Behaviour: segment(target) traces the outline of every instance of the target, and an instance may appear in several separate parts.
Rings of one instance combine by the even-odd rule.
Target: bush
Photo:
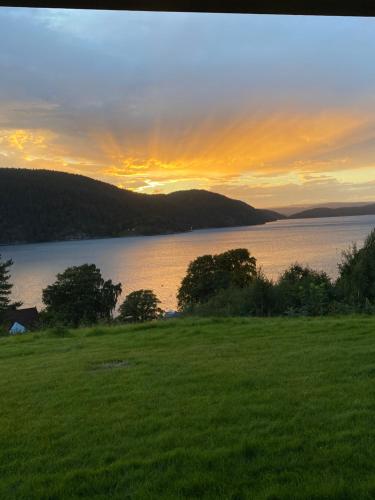
[[[147,321],[159,318],[162,316],[163,312],[158,306],[160,304],[160,300],[156,296],[152,290],[144,290],[142,289],[128,294],[119,309],[119,315],[118,320],[126,322],[140,322]]]
[[[206,302],[202,304],[196,304],[187,309],[188,313],[201,316],[271,316],[274,312],[275,298],[273,281],[266,279],[262,273],[258,273],[251,283],[246,288],[239,288],[233,287],[226,289],[220,291]]]
[[[337,295],[340,301],[344,302],[353,306],[356,311],[363,311],[374,310],[375,302],[375,229],[366,238],[363,248],[359,249],[354,245],[347,251],[343,253],[342,261],[339,265],[339,276],[336,285]]]
[[[200,304],[193,304],[185,309],[185,313],[200,316],[249,316],[249,308],[248,291],[247,289],[233,288],[228,288],[230,289],[221,290],[205,302]]]
[[[281,275],[276,285],[275,291],[276,299],[276,310],[279,314],[296,315],[323,315],[328,313],[330,304],[334,298],[334,289],[330,279],[325,272],[319,272],[307,267],[303,267],[298,264],[294,264]]]

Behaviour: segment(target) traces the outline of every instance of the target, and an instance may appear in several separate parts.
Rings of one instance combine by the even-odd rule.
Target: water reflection
[[[94,263],[99,266],[105,278],[111,278],[122,283],[124,294],[140,288],[151,288],[156,292],[165,308],[174,308],[176,304],[176,292],[189,262],[196,257],[208,253],[218,253],[232,248],[245,247],[255,256],[267,275],[274,278],[290,264],[297,261],[328,272],[333,277],[337,275],[337,263],[340,259],[341,253],[352,242],[361,243],[375,225],[375,215],[368,216],[285,221],[280,221],[264,225],[241,228],[203,230],[174,235],[94,240],[88,241],[35,244],[1,247],[0,252],[6,258],[12,258],[15,264],[12,270],[12,278],[15,285],[13,297],[23,300],[25,306],[37,305],[41,308],[41,291],[47,285],[53,282],[57,273],[70,266],[86,263]]]

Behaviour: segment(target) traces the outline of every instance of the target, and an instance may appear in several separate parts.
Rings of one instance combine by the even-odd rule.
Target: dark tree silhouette
[[[326,314],[330,304],[334,297],[334,290],[333,285],[329,277],[325,272],[313,270],[309,267],[304,267],[298,264],[294,264],[287,269],[280,277],[276,285],[277,306],[276,310],[281,314],[290,313],[296,313],[308,315],[321,315]]]
[[[252,257],[247,249],[233,249],[218,255],[206,255],[199,257],[190,263],[186,275],[182,281],[178,294],[178,303],[180,309],[184,309],[195,304],[199,304],[205,302],[220,291],[231,287],[244,288],[256,277],[256,259]]]
[[[339,265],[339,277],[337,281],[337,290],[340,299],[356,307],[361,308],[367,304],[371,304],[375,305],[375,229],[367,237],[363,247],[359,250],[355,245],[344,253],[342,261]]]
[[[157,306],[161,303],[152,290],[142,290],[134,291],[127,295],[119,310],[120,314],[119,317],[120,321],[141,322],[156,319],[160,317],[163,311]]]
[[[80,324],[93,324],[100,320],[110,320],[114,310],[119,296],[122,290],[121,283],[117,284],[113,284],[111,280],[104,281],[98,268],[93,264],[84,264],[84,265],[68,268],[62,273],[57,275],[57,281],[43,290],[43,301],[46,306],[45,314],[48,322],[49,317],[55,323],[59,323],[76,326]]]
[[[0,324],[4,321],[7,311],[11,309],[15,309],[23,304],[20,302],[11,302],[11,294],[13,286],[10,282],[10,268],[13,264],[13,261],[11,259],[4,261],[1,260],[1,254],[0,257]]]

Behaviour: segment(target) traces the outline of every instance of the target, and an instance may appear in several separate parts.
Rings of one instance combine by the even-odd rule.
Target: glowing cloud
[[[313,202],[345,198],[355,201],[375,199],[375,99],[373,91],[375,78],[371,63],[375,41],[374,20],[176,14],[14,10],[5,8],[0,15],[0,166],[56,169],[84,174],[141,192],[167,192],[179,189],[200,188],[216,190],[260,206],[269,206],[296,201]]]

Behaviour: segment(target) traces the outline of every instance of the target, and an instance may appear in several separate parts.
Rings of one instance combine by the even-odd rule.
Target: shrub
[[[303,267],[298,264],[294,264],[281,275],[276,285],[275,291],[276,299],[276,311],[281,314],[296,315],[322,315],[328,312],[330,304],[334,297],[334,289],[330,279],[325,272],[319,272],[307,267]]]
[[[233,287],[221,290],[207,301],[201,304],[196,304],[187,309],[188,313],[201,316],[269,316],[273,314],[275,302],[274,287],[272,281],[266,279],[262,273],[259,273],[246,288],[239,288]]]
[[[156,296],[152,290],[144,290],[142,289],[128,294],[119,309],[119,315],[118,319],[121,321],[130,322],[141,322],[160,318],[163,312],[158,306],[160,304],[160,300]]]
[[[347,251],[343,253],[342,260],[339,266],[339,276],[336,283],[336,287],[338,298],[343,302],[350,304],[358,311],[371,309],[375,304],[375,229],[366,238],[363,248],[359,249],[354,245]]]

